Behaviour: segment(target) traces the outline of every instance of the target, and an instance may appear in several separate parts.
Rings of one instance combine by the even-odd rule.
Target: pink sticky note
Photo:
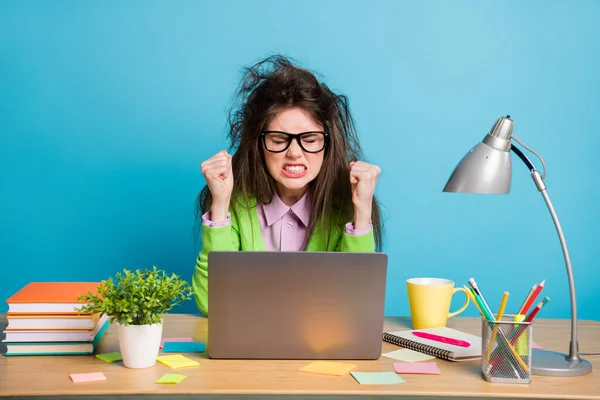
[[[442,373],[437,366],[435,362],[423,362],[421,363],[394,363],[393,365],[396,373],[401,374],[431,374],[438,375]]]
[[[98,381],[102,381],[106,380],[106,376],[101,372],[97,372],[95,373],[73,374],[69,375],[73,383],[89,382]]]
[[[542,349],[542,347],[536,343],[532,341],[531,343],[532,347],[532,349]]]
[[[161,350],[164,346],[164,343],[167,342],[191,342],[193,341],[192,338],[186,337],[176,337],[174,338],[162,338],[160,346]]]

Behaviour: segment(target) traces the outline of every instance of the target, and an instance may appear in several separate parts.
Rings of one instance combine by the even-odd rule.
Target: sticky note
[[[120,353],[118,352],[113,352],[109,353],[97,354],[96,357],[97,358],[107,363],[111,363],[117,361],[122,361],[122,357]]]
[[[153,383],[160,384],[177,384],[184,380],[187,376],[179,374],[165,374],[160,378]]]
[[[160,348],[163,348],[165,342],[192,342],[193,340],[192,338],[188,337],[174,337],[170,338],[163,338],[161,339]]]
[[[435,359],[435,357],[408,349],[403,349],[381,354],[383,356],[405,362],[413,362],[424,361],[428,360]]]
[[[351,372],[353,377],[357,380],[359,384],[370,384],[374,385],[391,384],[398,384],[405,383],[405,380],[398,375],[394,372],[355,372]]]
[[[179,354],[177,355],[161,356],[157,357],[157,361],[173,369],[188,367],[197,366],[199,365],[199,363],[186,357]]]
[[[542,347],[536,343],[532,341],[531,342],[532,349],[542,349]]]
[[[422,363],[394,363],[393,366],[396,373],[401,374],[425,374],[440,375],[441,373],[435,362],[424,362]]]
[[[299,369],[299,371],[306,372],[321,374],[331,375],[335,375],[340,376],[348,372],[357,366],[353,364],[335,362],[329,361],[315,361]]]
[[[98,372],[94,373],[72,374],[69,375],[73,383],[89,382],[100,381],[104,381],[106,380],[106,376],[101,372]]]
[[[166,352],[191,353],[189,352],[204,352],[206,348],[205,343],[199,342],[165,342],[164,345],[163,351]]]

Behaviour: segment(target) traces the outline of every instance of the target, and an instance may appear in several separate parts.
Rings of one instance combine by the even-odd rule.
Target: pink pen
[[[466,341],[451,338],[424,332],[414,331],[413,330],[412,334],[419,337],[432,340],[462,347],[469,347],[470,343]]]

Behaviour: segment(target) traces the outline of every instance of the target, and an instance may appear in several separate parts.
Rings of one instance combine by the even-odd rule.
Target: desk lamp
[[[509,116],[498,118],[491,130],[485,137],[482,142],[473,147],[462,159],[452,173],[443,191],[448,192],[494,194],[508,194],[511,186],[512,165],[510,151],[514,152],[525,164],[529,169],[536,187],[541,193],[549,210],[558,234],[564,257],[570,290],[571,312],[571,338],[568,355],[558,352],[543,350],[533,350],[532,357],[532,374],[536,375],[557,376],[579,376],[591,373],[592,369],[591,363],[579,357],[577,334],[578,325],[575,287],[571,264],[566,242],[557,216],[546,190],[545,180],[546,170],[545,164],[540,155],[512,135],[514,121]],[[541,161],[543,168],[542,175],[537,171],[531,161],[511,142],[511,138],[538,157]]]

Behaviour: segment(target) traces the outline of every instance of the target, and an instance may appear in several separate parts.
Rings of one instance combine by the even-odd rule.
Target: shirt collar
[[[268,227],[272,226],[275,222],[281,218],[291,210],[306,227],[308,227],[310,214],[308,198],[308,191],[302,196],[303,197],[290,207],[284,204],[276,192],[272,201],[268,204],[263,204],[263,209]]]

